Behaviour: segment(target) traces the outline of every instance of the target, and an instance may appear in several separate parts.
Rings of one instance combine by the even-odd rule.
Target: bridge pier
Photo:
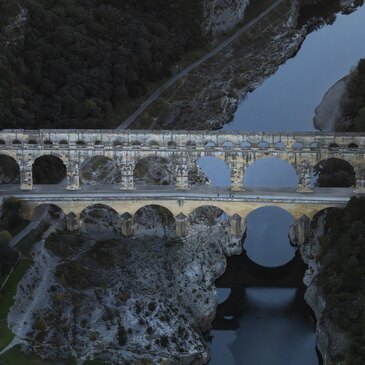
[[[240,192],[244,191],[245,190],[243,185],[244,175],[244,171],[245,167],[243,163],[232,160],[229,164],[230,173],[231,177],[231,191]]]
[[[311,184],[311,180],[313,168],[309,165],[308,161],[302,161],[299,166],[298,164],[296,167],[297,173],[299,180],[298,190],[297,191],[301,193],[308,193],[313,192],[313,189]]]
[[[124,190],[134,190],[134,178],[133,174],[134,172],[135,162],[133,161],[122,161],[121,166],[121,189]]]
[[[242,217],[236,213],[237,214],[232,215],[229,219],[230,230],[230,234],[235,237],[242,237],[244,232],[246,229],[246,224],[242,224]]]
[[[20,165],[20,186],[21,190],[32,190],[33,188],[33,183],[32,166],[27,165],[27,166]]]
[[[189,170],[187,164],[179,164],[176,168],[176,189],[179,190],[187,190],[189,189],[189,185],[188,174]]]
[[[69,232],[73,232],[77,231],[80,227],[80,219],[75,213],[71,212],[69,214],[65,215],[66,224],[66,228]]]
[[[79,165],[78,161],[70,160],[68,164],[67,165],[67,178],[66,176],[67,181],[66,190],[79,190],[80,188],[80,178]]]
[[[359,169],[355,169],[356,179],[356,187],[355,191],[356,193],[365,194],[365,169],[361,169],[361,168]]]
[[[134,232],[133,221],[133,216],[127,212],[121,216],[121,227],[122,235],[128,237],[132,236]]]
[[[186,235],[187,234],[188,218],[183,213],[179,213],[175,218],[176,222],[176,236],[178,237],[182,237]]]

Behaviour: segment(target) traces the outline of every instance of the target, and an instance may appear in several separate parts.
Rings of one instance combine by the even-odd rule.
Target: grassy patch
[[[0,295],[0,349],[5,347],[12,340],[13,336],[12,332],[7,328],[7,324],[6,319],[10,308],[14,302],[14,296],[15,296],[19,281],[20,281],[32,263],[31,259],[21,259],[18,263],[15,269],[9,279]]]
[[[20,346],[16,346],[11,349],[4,354],[0,356],[0,365],[52,365],[56,362],[52,361],[48,361],[32,356],[22,354],[20,350]],[[70,360],[61,363],[64,365],[76,365],[76,360]],[[61,364],[60,362],[57,363]]]

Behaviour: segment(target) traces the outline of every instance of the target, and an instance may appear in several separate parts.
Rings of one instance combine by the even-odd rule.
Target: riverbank
[[[346,95],[347,91],[347,82],[349,78],[349,74],[338,81],[328,89],[321,102],[315,110],[315,115],[313,119],[314,124],[315,128],[321,131],[329,132],[336,131],[341,120],[343,116],[342,102]]]

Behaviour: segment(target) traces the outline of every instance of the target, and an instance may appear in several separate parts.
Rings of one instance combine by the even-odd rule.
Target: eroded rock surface
[[[8,315],[10,328],[22,341],[22,351],[32,352],[44,358],[65,359],[72,357],[79,359],[98,359],[119,364],[136,364],[141,361],[146,364],[205,364],[209,358],[209,351],[203,333],[210,329],[217,305],[217,295],[214,282],[225,270],[227,255],[241,253],[240,239],[230,237],[228,224],[218,213],[214,214],[210,208],[207,220],[202,223],[192,223],[184,240],[174,238],[172,230],[160,229],[171,222],[162,220],[160,213],[151,220],[151,210],[146,215],[140,214],[136,235],[130,238],[121,237],[106,211],[104,215],[86,212],[86,227],[75,235],[61,229],[36,245],[33,251],[35,263],[18,286],[15,304]],[[95,230],[90,234],[92,225]],[[153,234],[146,234],[149,229]]]

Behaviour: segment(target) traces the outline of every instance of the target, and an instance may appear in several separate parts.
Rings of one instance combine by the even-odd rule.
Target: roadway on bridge
[[[4,185],[0,186],[0,196],[12,195],[21,198],[29,200],[45,200],[56,199],[67,200],[71,199],[82,200],[141,200],[155,198],[156,200],[161,199],[213,200],[254,201],[303,202],[319,203],[323,201],[345,203],[355,194],[353,188],[315,188],[312,193],[299,193],[294,189],[249,189],[243,192],[232,192],[227,188],[203,187],[205,186],[194,187],[187,191],[179,191],[171,186],[161,186],[145,185],[137,186],[135,190],[131,191],[125,191],[120,189],[118,185],[113,184],[109,185],[105,184],[99,185],[83,185],[80,190],[74,191],[66,191],[64,185],[36,185],[32,191],[21,191],[18,185]]]

